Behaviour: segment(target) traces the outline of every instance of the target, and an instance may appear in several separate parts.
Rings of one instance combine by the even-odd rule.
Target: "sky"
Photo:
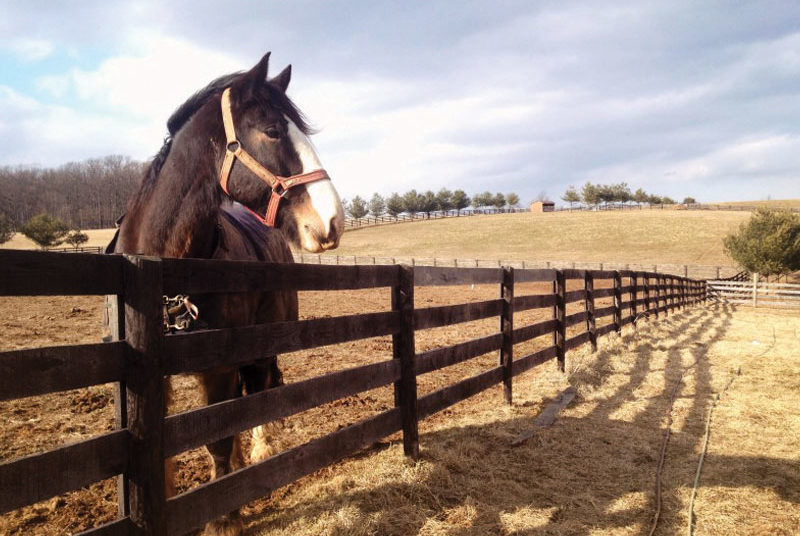
[[[544,193],[557,201],[570,184],[627,182],[630,187],[680,200],[689,195],[702,202],[800,198],[800,2],[614,1],[384,1],[264,0],[248,2],[156,1],[0,2],[0,165],[54,165],[117,153],[146,161],[160,148],[172,110],[218,75],[250,68],[269,50],[272,75],[291,63],[293,76],[288,92],[318,131],[313,138],[322,161],[343,197],[443,188],[518,193],[525,203]]]

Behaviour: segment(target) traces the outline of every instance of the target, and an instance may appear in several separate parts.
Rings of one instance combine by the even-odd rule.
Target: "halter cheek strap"
[[[234,163],[237,159],[271,188],[271,194],[265,216],[255,215],[267,226],[274,227],[280,202],[291,188],[324,179],[329,179],[327,172],[322,169],[307,173],[283,177],[278,176],[269,171],[247,152],[236,137],[231,107],[230,94],[230,88],[226,88],[223,92],[221,102],[222,116],[226,139],[226,151],[220,173],[220,185],[224,192],[230,196],[228,189],[229,176]]]

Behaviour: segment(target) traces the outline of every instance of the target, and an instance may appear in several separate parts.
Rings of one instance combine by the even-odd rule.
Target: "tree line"
[[[587,181],[579,191],[575,186],[570,186],[561,198],[572,206],[576,203],[581,203],[590,206],[606,205],[612,203],[627,203],[634,202],[640,205],[644,204],[653,205],[672,205],[677,203],[671,197],[649,194],[641,188],[632,193],[628,184],[624,182],[612,184],[594,184]],[[693,204],[697,201],[692,197],[685,197],[682,204]]]
[[[377,217],[386,214],[392,217],[396,218],[402,213],[413,215],[424,212],[429,218],[432,212],[455,210],[459,213],[471,205],[474,209],[487,208],[503,209],[507,207],[517,207],[521,200],[516,193],[492,193],[487,191],[469,196],[465,191],[458,189],[454,191],[443,188],[436,193],[430,190],[420,193],[413,189],[402,194],[396,192],[385,198],[376,192],[368,201],[357,194],[351,200],[343,199],[342,203],[347,214],[353,218],[358,219],[370,215]]]
[[[46,214],[64,222],[71,228],[87,229],[112,227],[117,218],[124,212],[127,200],[136,192],[146,164],[123,156],[114,155],[101,158],[69,163],[53,168],[45,168],[29,166],[0,167],[0,214],[4,215],[14,229],[19,229],[37,215]]]

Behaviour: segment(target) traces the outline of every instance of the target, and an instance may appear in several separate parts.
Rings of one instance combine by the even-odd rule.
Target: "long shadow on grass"
[[[670,447],[690,456],[702,439],[702,422],[711,392],[711,374],[705,350],[724,335],[732,317],[729,308],[688,310],[674,315],[656,340],[654,334],[626,335],[622,343],[636,346],[637,358],[622,384],[583,417],[561,417],[553,427],[540,430],[525,446],[510,448],[510,440],[531,426],[530,418],[514,418],[483,425],[454,427],[424,434],[421,438],[421,460],[413,470],[415,478],[390,478],[371,488],[340,491],[251,519],[251,534],[288,527],[301,520],[329,516],[326,534],[438,535],[456,536],[495,534],[533,535],[548,534],[587,535],[598,529],[626,529],[646,533],[654,508],[652,500],[655,473],[663,434],[664,416],[673,387],[685,368],[696,363],[685,375],[695,375],[693,392],[678,399],[681,405],[690,400],[684,427],[674,426]],[[772,490],[786,500],[800,504],[800,476],[794,461],[763,457],[717,456],[718,465],[733,469],[703,478],[702,486],[751,487]],[[662,485],[665,499],[665,516],[662,531],[674,527],[680,506],[679,489],[691,486],[694,466],[677,470],[669,466]],[[613,418],[612,414],[632,402],[631,390],[646,387],[647,374],[663,374],[664,384],[657,394],[639,398],[646,406],[629,420]],[[648,361],[657,352],[666,352],[664,369],[651,368]],[[579,398],[574,405],[590,403]],[[343,519],[331,514],[345,512]]]

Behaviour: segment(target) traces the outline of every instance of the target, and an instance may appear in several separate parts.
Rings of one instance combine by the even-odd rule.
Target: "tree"
[[[375,193],[369,202],[369,211],[375,218],[381,215],[385,212],[386,206],[384,199],[377,193]]]
[[[499,192],[495,194],[491,203],[494,206],[499,209],[503,209],[504,208],[506,204],[506,200],[504,195],[503,194]]]
[[[452,210],[450,209],[454,208],[453,201],[453,192],[445,188],[442,188],[437,192],[436,196],[439,209],[445,211]]]
[[[404,194],[402,199],[403,199],[404,210],[413,216],[415,214],[421,211],[421,200],[420,196],[414,188]]]
[[[641,188],[636,190],[633,196],[633,200],[640,205],[648,202],[649,198],[648,194]]]
[[[489,191],[485,191],[485,192],[472,195],[472,206],[477,209],[481,207],[493,205],[493,201],[494,197]]]
[[[648,197],[647,201],[649,205],[656,205],[663,204],[663,200],[660,196],[651,194],[652,195],[648,195]]]
[[[695,204],[696,202],[695,198],[687,196],[687,197],[684,198],[682,203],[686,205]]]
[[[64,238],[69,231],[68,225],[62,221],[43,213],[30,219],[26,224],[21,227],[20,231],[43,249],[55,246],[63,242]]]
[[[506,200],[507,204],[511,207],[516,207],[520,204],[520,200],[519,196],[515,193],[511,192],[511,193],[506,194]]]
[[[361,198],[360,196],[356,195],[350,202],[350,204],[347,210],[351,216],[356,219],[359,219],[367,215],[367,206],[366,201]]]
[[[403,199],[395,192],[387,199],[386,204],[386,208],[388,213],[396,219],[398,215],[404,211]]]
[[[569,203],[571,208],[575,203],[581,202],[581,197],[574,186],[570,185],[564,194],[561,199]]]
[[[8,241],[13,237],[14,233],[14,228],[11,220],[5,213],[0,213],[0,245]]]
[[[759,207],[752,215],[749,221],[741,224],[737,233],[728,235],[723,242],[726,253],[745,270],[766,276],[771,275],[786,274],[800,269],[800,217],[786,210],[773,210]]]
[[[627,203],[633,200],[633,196],[627,183],[622,182],[620,183],[611,185],[612,197],[614,202],[623,203]]]
[[[595,206],[600,202],[600,197],[598,187],[587,181],[582,188],[581,193],[581,197],[584,203],[588,205]]]
[[[430,218],[430,214],[435,211],[439,209],[439,205],[438,200],[436,195],[433,191],[429,190],[420,195],[420,210],[425,213],[426,213],[428,218]]]
[[[470,205],[471,199],[464,191],[459,189],[453,192],[452,201],[453,208],[455,208],[460,215],[460,211]]]
[[[79,246],[89,241],[89,236],[78,229],[72,231],[66,236],[65,241],[71,245],[77,250]]]
[[[661,200],[662,204],[668,205],[672,205],[676,204],[674,200],[671,198],[667,196],[664,196]]]

